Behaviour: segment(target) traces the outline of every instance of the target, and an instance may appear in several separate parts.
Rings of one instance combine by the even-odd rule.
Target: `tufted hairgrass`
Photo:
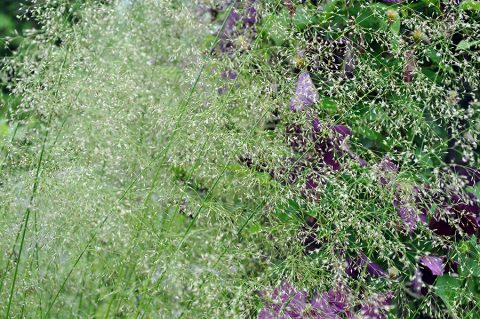
[[[232,54],[218,53],[218,41],[230,13],[246,6],[224,5],[213,22],[207,14],[198,12],[198,4],[211,5],[216,1],[76,1],[48,0],[27,7],[27,15],[37,19],[41,28],[32,32],[5,67],[14,95],[21,97],[20,105],[9,109],[10,134],[2,140],[0,175],[0,301],[0,313],[7,318],[27,317],[44,318],[134,318],[255,318],[264,304],[261,295],[286,279],[314,294],[342,281],[363,297],[379,291],[393,291],[396,296],[391,316],[447,318],[477,318],[479,297],[464,287],[454,290],[455,298],[433,288],[423,298],[413,297],[407,287],[421,255],[448,253],[448,261],[465,256],[466,238],[452,240],[438,235],[421,223],[413,235],[408,235],[392,203],[399,191],[411,206],[415,186],[422,185],[449,198],[448,190],[464,194],[473,190],[449,170],[444,158],[461,159],[465,166],[478,168],[478,130],[478,94],[479,78],[478,50],[465,55],[449,49],[452,34],[462,33],[467,44],[479,33],[478,19],[454,7],[442,17],[440,6],[431,5],[429,11],[418,11],[414,5],[372,5],[373,1],[352,1],[352,13],[340,2],[328,15],[312,4],[298,5],[296,17],[290,17],[283,1],[260,1],[256,6],[262,21],[256,27],[255,37],[247,33],[236,37]],[[351,129],[350,148],[370,164],[365,168],[347,156],[341,156],[341,172],[308,164],[294,183],[287,183],[290,169],[310,159],[317,145],[309,141],[298,153],[290,148],[285,133],[292,123],[308,128],[315,114],[323,123],[348,125]],[[310,69],[321,99],[305,112],[291,112],[287,106],[294,92],[299,69]],[[345,256],[361,251],[388,271],[388,278],[370,278],[364,272],[355,280],[345,275]],[[355,41],[355,76],[346,78],[344,69],[333,66],[339,39]],[[315,217],[321,227],[314,232],[322,248],[308,255],[302,242],[307,216]],[[401,166],[394,178],[395,188],[377,182],[382,174],[379,163],[387,156]],[[404,60],[412,53],[419,67],[412,82],[404,82]],[[404,30],[391,25],[374,29],[386,19],[386,8],[400,13]],[[321,186],[309,194],[304,187],[309,174],[318,174]],[[305,20],[315,10],[332,25]],[[232,69],[238,74],[234,80],[225,80],[220,73]],[[468,95],[467,106],[457,102]],[[310,131],[302,134],[307,141],[311,135]],[[335,30],[336,23],[348,26]],[[430,206],[429,217],[437,209]]]

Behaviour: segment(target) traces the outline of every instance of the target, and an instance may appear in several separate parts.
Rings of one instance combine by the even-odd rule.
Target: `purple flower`
[[[308,71],[304,71],[299,76],[295,93],[290,102],[290,111],[300,111],[312,105],[318,101],[319,95],[311,79],[310,75]]]
[[[401,3],[405,0],[383,0],[384,2],[391,3]]]

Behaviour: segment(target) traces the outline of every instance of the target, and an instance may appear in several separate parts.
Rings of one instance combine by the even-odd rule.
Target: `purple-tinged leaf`
[[[311,303],[311,306],[314,311],[315,315],[315,318],[333,319],[337,319],[338,318],[337,313],[338,313],[337,308],[331,305],[329,301],[328,294],[327,292],[323,292],[321,293],[316,295],[313,299]]]
[[[237,77],[237,73],[233,70],[227,70],[221,73],[221,78],[225,80],[235,80]]]
[[[348,127],[344,125],[322,126],[319,119],[315,116],[311,121],[312,127],[312,137],[315,143],[315,148],[322,158],[322,162],[330,166],[333,170],[337,171],[341,169],[340,163],[336,160],[335,156],[336,154],[340,155],[346,153],[352,158],[358,161],[361,166],[367,166],[366,162],[360,158],[350,150],[346,141],[349,136],[351,136],[351,131]],[[325,131],[322,132],[323,128]]]
[[[316,133],[320,133],[321,128],[321,124],[319,119],[316,115],[312,120],[312,126],[314,131],[314,135]],[[314,138],[315,140],[315,135]]]
[[[347,126],[343,125],[336,125],[332,127],[333,131],[337,133],[338,138],[336,139],[336,143],[340,144],[341,143],[345,140],[344,139],[351,135],[351,131]]]
[[[413,189],[415,199],[415,203],[417,208],[420,212],[418,216],[419,219],[423,224],[428,225],[427,216],[427,214],[429,210],[429,206],[426,202],[426,194],[425,190],[421,187],[416,185]]]
[[[431,219],[429,223],[429,228],[437,234],[437,235],[449,237],[455,236],[457,234],[457,230],[454,224],[452,219],[454,216],[450,211],[440,208],[434,214]]]
[[[233,48],[232,37],[235,30],[235,27],[237,23],[241,18],[240,16],[234,8],[230,13],[225,22],[225,24],[222,32],[219,37],[220,39],[219,43],[220,49],[223,52],[230,52]]]
[[[340,164],[335,158],[335,152],[333,148],[328,148],[323,154],[323,161],[328,165],[335,171],[339,171],[341,168]]]
[[[421,257],[420,258],[420,262],[431,271],[434,276],[439,276],[443,275],[444,271],[444,260],[442,257],[434,256],[423,256]]]
[[[380,165],[381,169],[385,171],[397,172],[398,170],[398,166],[394,163],[387,157],[384,157],[381,162]]]
[[[295,14],[296,10],[295,6],[292,1],[293,0],[283,0],[283,3],[287,8],[291,17],[292,16]]]
[[[257,13],[256,9],[254,5],[255,4],[255,0],[251,0],[249,5],[248,5],[244,16],[242,20],[243,20],[243,27],[244,29],[247,28],[254,26],[257,20]]]
[[[476,169],[465,166],[456,165],[452,165],[451,168],[454,172],[463,178],[468,186],[475,186],[480,180],[480,171]]]
[[[461,196],[458,194],[451,194],[446,200],[437,210],[430,221],[429,228],[439,235],[452,237],[453,236],[461,236],[462,232],[468,235],[478,235],[480,227],[480,203],[477,197],[471,193],[467,193],[466,198]]]
[[[419,263],[415,271],[413,278],[410,283],[410,288],[412,292],[419,296],[425,296],[428,292],[430,286],[434,284],[437,277],[443,275],[444,271],[444,267],[443,258],[434,256],[423,256],[419,258]]]
[[[317,234],[320,226],[317,222],[316,218],[312,216],[308,216],[305,224],[302,228],[301,235],[303,238],[302,243],[304,247],[304,251],[307,255],[315,251],[321,247],[321,244],[317,238]]]
[[[342,285],[338,285],[334,287],[327,292],[323,292],[315,296],[311,302],[311,306],[315,313],[325,315],[325,318],[341,318],[340,314],[349,315],[351,306],[350,301],[351,293],[348,287]],[[323,317],[319,316],[318,319]]]
[[[362,318],[377,319],[382,319],[387,318],[389,309],[392,303],[393,295],[392,293],[386,293],[382,294],[375,294],[370,297],[370,301],[362,305],[360,312]]]
[[[358,162],[361,167],[367,167],[368,165],[368,161],[367,163],[364,159],[360,158],[357,158]]]
[[[354,72],[356,63],[355,60],[354,48],[352,43],[349,39],[345,39],[345,52],[343,60],[343,66],[344,72],[346,77],[349,78],[353,77]]]
[[[307,141],[306,131],[298,124],[293,123],[286,126],[286,136],[287,142],[292,149],[297,152],[302,153],[306,151]]]
[[[393,205],[395,208],[400,217],[404,222],[409,234],[412,234],[415,230],[417,226],[417,223],[420,219],[416,212],[414,208],[409,207],[401,200],[400,200],[398,195],[396,195],[393,202]]]
[[[357,257],[352,258],[347,256],[346,262],[346,266],[345,271],[347,275],[357,280],[365,267],[366,273],[373,277],[384,277],[388,274],[381,268],[381,266],[369,260],[367,256],[362,252],[360,252]]]
[[[424,289],[425,285],[422,279],[422,274],[421,270],[417,267],[415,270],[415,273],[410,283],[411,290],[416,294],[419,295],[424,295],[424,293],[422,290]]]
[[[270,318],[269,315],[273,315],[273,318],[302,318],[302,314],[307,304],[307,295],[305,291],[297,290],[288,282],[283,282],[279,287],[275,288],[269,301],[267,299],[265,307],[261,312],[263,318]]]
[[[382,160],[379,165],[380,170],[379,183],[383,186],[385,186],[391,183],[395,178],[397,174],[398,170],[398,166],[394,163],[386,156]]]
[[[413,80],[413,74],[415,70],[416,67],[415,60],[413,53],[409,52],[407,52],[405,56],[405,64],[404,68],[403,75],[404,82],[412,82]]]
[[[236,24],[241,18],[237,11],[234,8],[230,13],[225,22],[225,24],[223,32],[221,36],[221,38],[226,38],[232,35],[232,34],[235,29]]]
[[[315,174],[309,174],[307,177],[305,187],[308,190],[314,190],[318,187],[318,183],[315,179]]]

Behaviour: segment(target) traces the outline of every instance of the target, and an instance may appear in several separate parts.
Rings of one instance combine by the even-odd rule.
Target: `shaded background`
[[[18,47],[23,39],[24,30],[34,27],[34,24],[30,21],[22,20],[17,17],[21,12],[21,4],[25,2],[21,0],[0,0],[0,69],[3,69],[3,58],[12,54]],[[0,81],[1,88],[0,103],[0,121],[2,121],[5,116],[7,106],[13,101],[13,97],[9,96],[9,91],[7,90],[5,81],[8,81],[8,75],[2,73],[2,81]]]

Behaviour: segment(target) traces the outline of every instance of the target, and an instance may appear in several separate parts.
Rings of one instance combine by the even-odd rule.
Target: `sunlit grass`
[[[390,5],[398,16],[379,4],[356,2],[359,14],[342,21],[346,7],[339,5],[326,14],[313,4],[297,5],[297,14],[291,16],[283,1],[257,1],[258,21],[254,28],[235,29],[232,52],[221,52],[222,33],[233,10],[243,13],[249,2],[219,6],[215,20],[204,9],[210,2],[144,0],[107,3],[48,1],[30,10],[43,26],[29,37],[5,70],[17,72],[11,80],[13,93],[22,97],[21,105],[9,111],[10,130],[1,147],[0,218],[0,312],[4,317],[65,318],[75,317],[204,318],[255,318],[268,300],[264,297],[282,282],[289,281],[310,295],[328,290],[340,282],[351,287],[353,302],[362,302],[380,292],[392,292],[395,296],[390,317],[414,318],[426,313],[435,318],[476,318],[478,297],[464,286],[459,289],[453,305],[432,287],[425,296],[415,295],[408,286],[423,255],[445,255],[446,260],[459,260],[465,255],[466,240],[441,237],[420,221],[411,235],[394,202],[419,211],[423,201],[429,205],[432,197],[473,191],[450,170],[444,159],[454,150],[451,161],[461,157],[465,166],[478,168],[478,102],[474,91],[465,93],[468,87],[479,87],[478,50],[467,58],[449,48],[450,35],[460,31],[473,38],[480,25],[459,19],[463,12],[454,8],[442,19],[432,18],[412,6]],[[289,106],[301,70],[308,70],[319,95],[304,111],[292,112]],[[342,124],[353,132],[337,150],[338,170],[323,164],[318,152],[322,139],[338,139],[330,127]],[[379,264],[388,275],[372,279],[364,266],[355,280],[346,274],[346,259],[360,253]],[[317,10],[321,19],[332,19],[333,27],[301,18]],[[306,254],[305,235],[311,231],[320,248]],[[400,167],[389,174],[382,164],[391,159]],[[350,53],[355,62],[353,72],[342,62]],[[466,107],[456,101],[469,94],[474,95]],[[418,200],[415,187],[432,192]],[[393,23],[401,18],[402,27],[416,32],[401,32]],[[316,117],[322,125],[317,133],[311,128]],[[408,60],[413,54],[416,60],[413,75]],[[369,21],[375,18],[386,25],[378,28]],[[431,219],[436,208],[433,204],[426,215]],[[319,228],[307,225],[313,217]],[[456,18],[455,23],[445,25],[445,20]],[[337,31],[335,23],[348,25]],[[290,170],[301,167],[293,178]]]

